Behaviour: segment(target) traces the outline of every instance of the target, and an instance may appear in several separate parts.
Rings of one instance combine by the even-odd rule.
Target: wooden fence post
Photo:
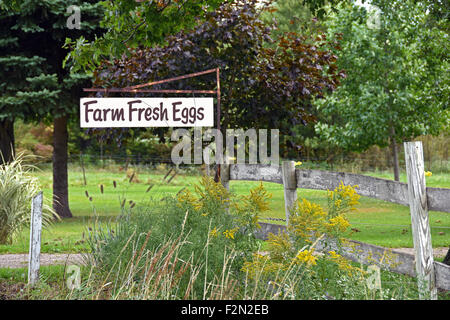
[[[404,142],[408,190],[409,204],[411,216],[412,230],[413,239],[415,251],[415,260],[420,299],[427,299],[437,300],[437,291],[436,287],[432,245],[429,221],[425,177],[424,168],[423,149],[422,144],[419,140],[418,142]]]
[[[225,163],[221,165],[221,182],[224,187],[228,190],[229,190],[230,171],[230,165]]]
[[[221,178],[221,183],[228,192],[229,190],[230,171],[230,164],[225,163],[221,165],[221,173],[220,180]],[[227,207],[226,212],[229,212],[229,207]]]
[[[288,225],[290,213],[291,210],[294,206],[297,199],[297,184],[295,170],[295,161],[283,161],[282,166],[282,178],[284,189],[285,210],[286,218],[286,225]]]
[[[42,212],[43,194],[41,190],[32,200],[31,211],[30,236],[29,254],[28,269],[28,283],[31,285],[35,285],[39,278],[40,258],[41,240],[42,218]]]

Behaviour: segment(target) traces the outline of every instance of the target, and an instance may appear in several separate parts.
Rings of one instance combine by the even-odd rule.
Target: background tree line
[[[169,150],[168,131],[164,129],[101,130],[95,137],[78,127],[78,99],[83,95],[81,88],[93,86],[125,86],[217,67],[221,67],[224,116],[221,128],[279,128],[281,132],[281,153],[286,158],[332,158],[342,154],[353,155],[377,146],[391,146],[396,180],[398,176],[399,145],[403,141],[427,134],[449,136],[448,88],[448,11],[443,10],[441,1],[371,1],[380,11],[380,29],[371,29],[366,25],[372,11],[350,1],[292,0],[264,1],[230,1],[210,0],[181,2],[177,1],[74,1],[81,9],[81,30],[67,29],[66,22],[69,15],[65,2],[61,0],[39,2],[25,0],[21,1],[0,1],[0,62],[2,73],[0,107],[0,149],[6,162],[10,160],[18,143],[14,135],[15,120],[27,123],[43,123],[53,129],[52,154],[54,177],[54,207],[61,216],[71,216],[67,194],[67,153],[72,152],[132,153],[137,149],[163,154]],[[215,84],[214,79],[207,77],[176,83],[174,89],[209,88]]]

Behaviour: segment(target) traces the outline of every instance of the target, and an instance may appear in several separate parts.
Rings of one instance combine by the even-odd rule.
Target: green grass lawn
[[[138,205],[148,205],[150,199],[156,199],[176,193],[185,187],[192,190],[194,185],[198,182],[198,176],[178,175],[167,184],[164,180],[165,171],[157,173],[140,168],[137,175],[140,183],[130,183],[125,172],[119,171],[117,167],[107,168],[91,167],[86,170],[87,187],[84,183],[82,171],[79,167],[69,167],[69,196],[70,206],[74,217],[55,223],[51,229],[42,231],[42,252],[64,252],[83,251],[87,249],[86,238],[88,229],[95,221],[99,220],[103,223],[114,220],[121,212],[120,205],[124,200],[128,208],[130,199]],[[346,236],[348,238],[387,247],[413,247],[409,211],[408,207],[390,203],[365,197],[361,197],[358,210],[348,215],[352,227]],[[450,245],[450,213],[429,211],[432,234],[433,247]],[[264,217],[285,218],[284,207],[284,198],[282,185],[271,183],[264,183],[265,188],[272,194],[271,209]],[[0,253],[27,253],[28,249],[29,230],[25,230],[13,245],[0,245]],[[298,189],[298,196],[326,207],[326,191]],[[52,177],[50,168],[35,173],[41,183],[45,198],[50,200],[52,195],[51,187]],[[427,179],[427,186],[450,188],[450,174],[435,174]],[[247,194],[250,189],[258,185],[258,182],[240,181],[230,181],[230,191],[239,194]],[[365,174],[390,179],[393,175],[389,173],[372,173]],[[155,185],[151,190],[146,192],[150,183]],[[403,173],[400,180],[405,182],[406,178]],[[86,190],[92,199],[91,202],[86,195]],[[100,190],[103,185],[103,194]]]

